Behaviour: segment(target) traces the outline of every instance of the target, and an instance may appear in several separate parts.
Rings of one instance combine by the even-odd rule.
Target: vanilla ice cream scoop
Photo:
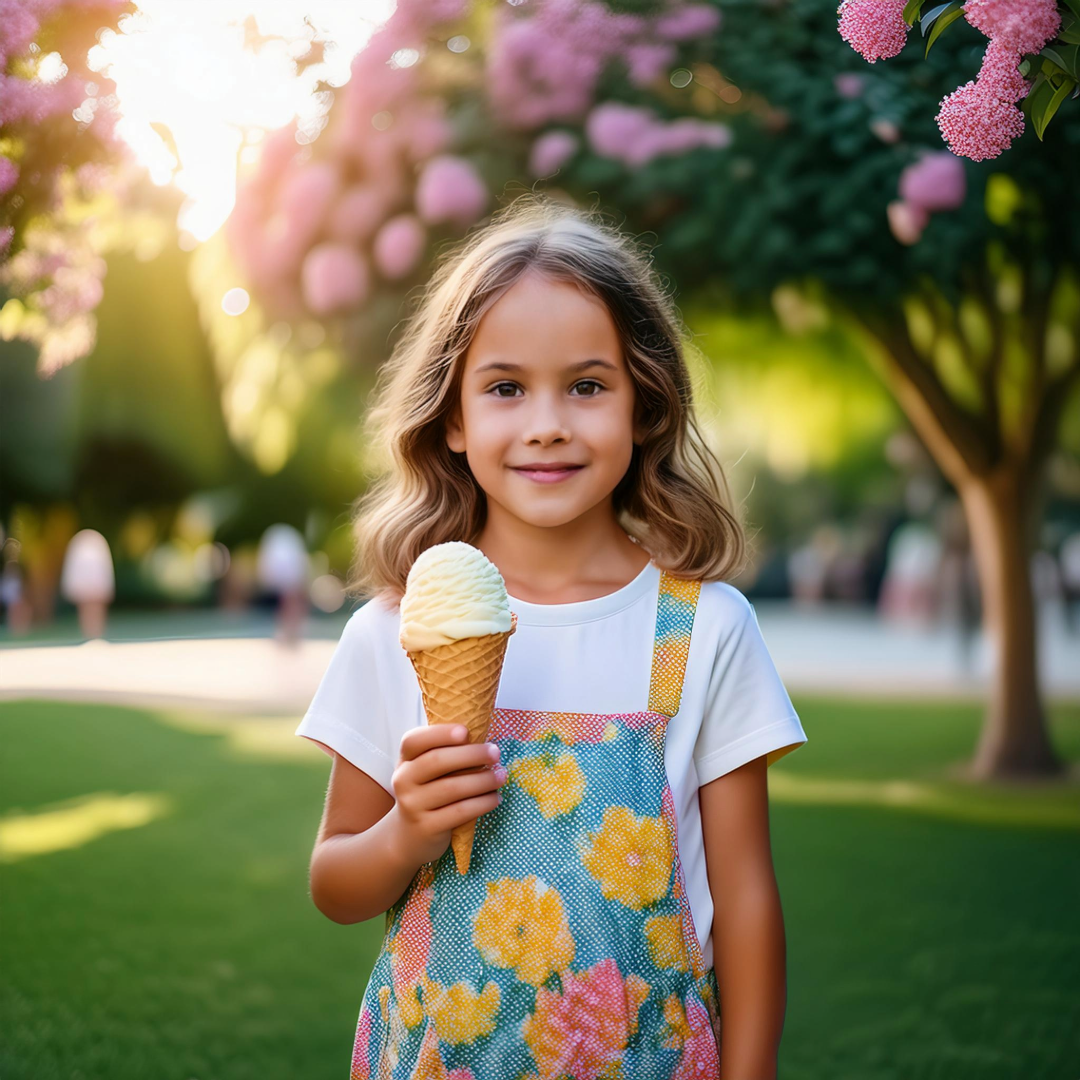
[[[399,642],[408,653],[424,650],[465,638],[511,631],[511,613],[504,581],[497,567],[477,548],[465,542],[451,541],[431,546],[417,557],[407,576],[405,592],[400,604]]]

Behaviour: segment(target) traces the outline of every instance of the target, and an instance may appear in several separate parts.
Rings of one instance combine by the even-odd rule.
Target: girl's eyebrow
[[[566,371],[577,371],[586,369],[593,366],[597,366],[617,371],[617,366],[605,360],[598,358],[591,358],[567,366]],[[474,374],[479,374],[489,370],[520,371],[525,370],[522,365],[501,361],[493,361],[474,370]]]

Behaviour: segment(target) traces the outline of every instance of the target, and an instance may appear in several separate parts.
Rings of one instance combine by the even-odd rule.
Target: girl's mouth
[[[577,467],[548,470],[543,470],[523,468],[515,468],[514,471],[536,482],[550,484],[567,478],[581,471],[585,466],[577,466]]]

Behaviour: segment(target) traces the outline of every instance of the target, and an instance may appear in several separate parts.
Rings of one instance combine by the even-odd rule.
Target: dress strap
[[[676,577],[663,570],[660,579],[649,696],[648,710],[672,718],[679,708],[692,631],[702,581]]]

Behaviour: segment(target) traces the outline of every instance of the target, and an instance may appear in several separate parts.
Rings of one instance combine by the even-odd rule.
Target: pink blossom
[[[1000,100],[972,79],[944,98],[936,119],[943,136],[953,152],[976,161],[997,157],[1011,145],[1012,140],[1024,132],[1024,120],[1022,112],[1016,105]]]
[[[562,130],[552,130],[539,137],[532,146],[529,161],[529,170],[532,175],[538,177],[548,176],[556,172],[572,156],[579,146],[579,139],[575,134]]]
[[[391,218],[379,231],[375,238],[373,246],[373,257],[377,268],[384,277],[393,280],[405,277],[415,269],[424,251],[426,243],[426,232],[419,220],[413,214],[405,213]]]
[[[631,166],[640,166],[661,155],[680,154],[701,146],[722,147],[730,145],[731,131],[725,124],[708,122],[689,117],[680,118],[670,122],[661,122],[651,109],[610,101],[596,106],[590,113],[585,126],[586,135],[592,148],[597,154],[619,160]]]
[[[576,43],[551,32],[536,18],[514,17],[506,11],[499,11],[487,60],[488,96],[494,111],[505,126],[528,131],[551,121],[576,119],[589,107],[604,60],[604,53],[582,48]]]
[[[315,246],[305,257],[301,272],[301,283],[304,300],[312,314],[323,315],[358,306],[366,297],[369,289],[370,275],[367,263],[361,254],[350,246],[334,242],[325,242]]]
[[[1031,86],[1019,72],[1018,66],[1022,58],[1021,54],[999,40],[991,40],[987,47],[977,79],[978,84],[991,94],[1003,102],[1014,103],[1025,97]]]
[[[898,241],[906,245],[912,245],[918,241],[929,220],[929,213],[923,207],[900,200],[894,200],[887,205],[887,217],[891,231]]]
[[[273,262],[282,276],[291,273],[322,227],[329,209],[337,193],[339,182],[337,168],[329,162],[318,162],[300,167],[285,179],[278,191],[276,212],[266,224],[266,236],[273,248]]]
[[[4,226],[0,228],[0,258],[5,257],[10,247],[14,234],[14,230],[13,226]]]
[[[405,116],[400,119],[409,156],[413,162],[419,162],[444,151],[450,142],[451,132],[450,127],[443,114],[444,106],[439,99],[420,107],[409,110]]]
[[[328,228],[331,235],[338,240],[356,243],[366,241],[386,218],[390,200],[385,190],[369,185],[353,185],[343,194],[330,213]]]
[[[883,142],[890,144],[898,142],[901,136],[901,132],[897,124],[893,121],[885,117],[876,117],[869,125],[871,130],[875,136]]]
[[[650,109],[614,101],[601,103],[591,110],[585,124],[585,134],[592,149],[599,155],[621,160],[629,147],[644,137],[654,126],[657,119],[655,113]]]
[[[838,28],[842,38],[870,63],[875,63],[877,59],[893,57],[901,51],[906,41],[908,26],[903,17],[905,0],[842,0],[839,10]]]
[[[1057,34],[1061,21],[1055,0],[966,0],[963,10],[967,21],[994,41],[1019,53],[1038,53],[1047,42]]]
[[[654,30],[660,36],[671,40],[680,41],[705,36],[715,31],[721,23],[721,14],[718,9],[708,4],[694,4],[672,10],[660,16],[654,23]]]
[[[0,74],[0,124],[9,124],[19,121],[37,124],[49,117],[66,113],[79,106],[84,96],[83,88],[79,81],[69,74],[55,83],[47,84],[14,76]]]
[[[863,75],[858,73],[840,73],[834,76],[833,83],[838,94],[842,97],[849,99],[857,99],[863,94],[865,87],[865,79]]]
[[[440,155],[430,160],[425,166],[418,180],[415,195],[416,207],[421,219],[430,224],[448,221],[464,226],[476,221],[486,209],[489,201],[489,193],[477,171],[467,159],[453,155]]]
[[[16,165],[8,157],[0,156],[0,195],[4,195],[14,187],[18,179],[19,171]]]
[[[9,57],[21,54],[33,39],[38,30],[39,22],[23,0],[0,0],[0,26],[2,30],[0,37],[0,71],[4,68]]]
[[[674,61],[676,56],[675,46],[664,43],[643,43],[628,46],[624,55],[630,81],[635,86],[646,86],[664,74]]]
[[[898,187],[901,200],[929,212],[936,212],[955,209],[962,205],[966,194],[966,177],[962,161],[949,151],[927,152],[917,161],[905,168],[901,174]]]

